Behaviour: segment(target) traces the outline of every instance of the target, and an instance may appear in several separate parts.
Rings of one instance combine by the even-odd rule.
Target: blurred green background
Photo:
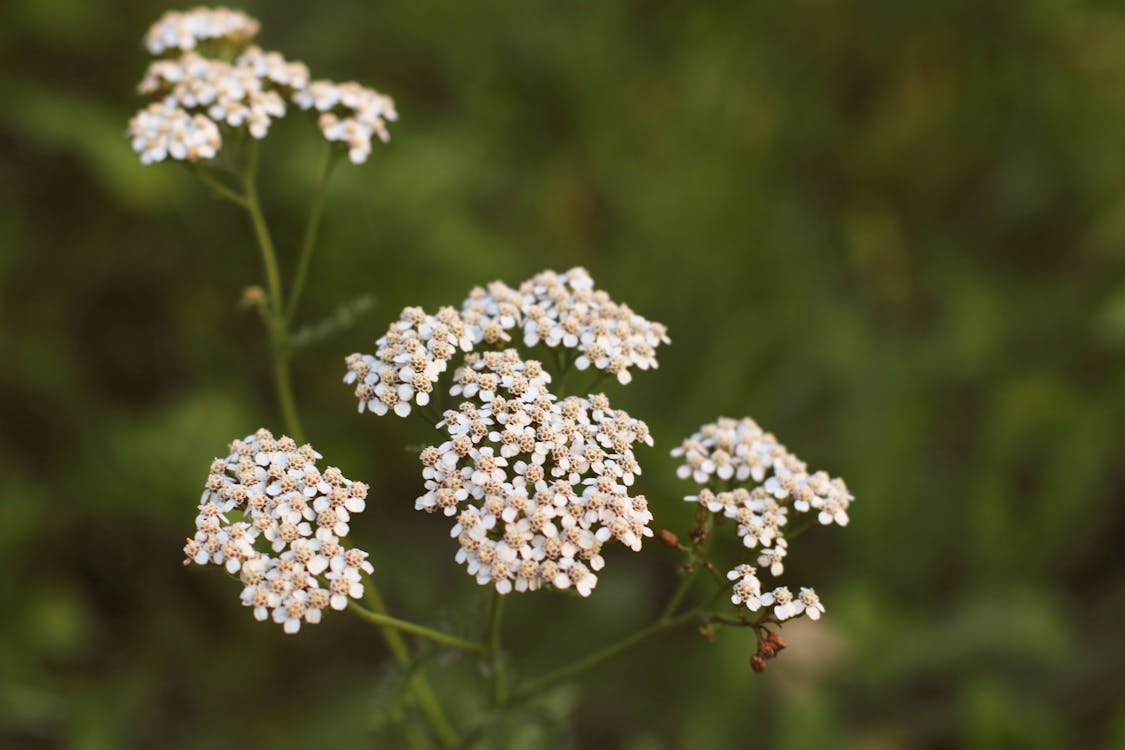
[[[372,481],[376,500],[353,528],[397,613],[476,636],[488,598],[454,563],[446,523],[411,510],[420,482],[416,458],[401,447],[427,438],[419,424],[355,415],[351,390],[340,383],[346,353],[369,348],[404,304],[457,304],[472,285],[583,263],[610,294],[671,329],[661,368],[609,394],[651,425],[659,444],[640,455],[659,527],[685,528],[691,515],[666,450],[715,415],[752,415],[812,465],[844,476],[858,498],[849,528],[815,531],[795,543],[786,581],[820,590],[829,614],[817,626],[786,628],[791,647],[760,676],[747,667],[754,645],[742,632],[723,632],[715,645],[687,632],[621,660],[511,721],[496,746],[610,748],[1125,747],[1125,442],[1125,17],[1119,4],[1040,0],[708,2],[413,2],[244,5],[263,22],[260,44],[308,62],[315,76],[364,81],[394,96],[402,118],[366,166],[338,169],[302,319],[311,323],[364,294],[376,302],[350,329],[302,349],[295,367],[300,404],[312,443],[351,477]],[[171,165],[141,168],[123,135],[147,59],[139,38],[167,6],[159,3],[8,0],[0,9],[0,551],[4,566],[0,636],[0,745],[7,747],[397,747],[402,737],[382,727],[400,680],[371,628],[340,614],[294,638],[252,620],[224,575],[179,564],[209,459],[261,424],[280,430],[259,323],[237,300],[260,273],[246,218]],[[653,543],[638,556],[616,548],[590,601],[538,594],[510,601],[507,638],[526,677],[648,622],[675,583],[676,554]],[[299,115],[280,123],[265,144],[268,212],[291,267],[318,154],[312,125]],[[469,721],[481,703],[474,659],[425,654],[456,720]]]

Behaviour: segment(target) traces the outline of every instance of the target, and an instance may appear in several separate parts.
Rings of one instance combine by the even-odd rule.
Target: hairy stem
[[[491,668],[492,690],[492,703],[494,707],[500,707],[504,705],[506,698],[506,680],[505,667],[501,648],[502,632],[502,623],[504,596],[494,590],[489,620],[488,655]]]
[[[259,158],[258,141],[251,142],[247,165],[243,174],[244,196],[244,205],[253,226],[262,260],[267,286],[268,329],[273,361],[273,370],[278,399],[286,429],[290,436],[299,443],[304,443],[304,435],[298,415],[291,381],[288,339],[288,329],[284,315],[283,288],[276,253],[260,203],[257,188],[257,177]]]
[[[361,618],[381,628],[388,628],[415,635],[446,646],[469,652],[484,653],[488,650],[485,644],[465,639],[413,622],[396,618],[387,614],[368,609],[353,601],[349,603],[349,607]]]
[[[276,253],[260,203],[257,188],[257,177],[259,161],[259,146],[257,141],[251,141],[246,167],[242,175],[244,194],[236,201],[245,208],[251,220],[262,260],[267,286],[266,322],[270,340],[278,399],[287,431],[294,440],[304,442],[291,382],[288,328],[282,283]],[[409,651],[401,630],[428,637],[438,634],[449,646],[462,640],[418,625],[390,617],[379,591],[372,581],[368,580],[366,590],[370,610],[364,609],[368,620],[380,625],[383,637],[396,660],[404,664],[409,661]],[[442,747],[455,747],[459,741],[458,733],[445,715],[424,674],[418,672],[411,676],[409,684],[413,696]],[[296,311],[295,301],[289,308]]]
[[[410,679],[411,690],[419,706],[440,743],[443,747],[455,747],[459,741],[458,733],[445,715],[431,687],[423,674],[417,671]],[[409,650],[401,632],[388,624],[380,624],[382,635],[395,659],[401,664],[406,665],[410,659]],[[365,612],[377,616],[387,616],[387,608],[378,589],[369,577],[365,582],[365,598],[371,610],[360,608]]]
[[[527,683],[510,698],[509,705],[521,703],[552,686],[585,673],[626,652],[635,647],[663,634],[705,618],[705,613],[700,610],[693,610],[673,618],[661,620],[613,644]]]
[[[285,314],[286,322],[292,322],[307,280],[308,270],[315,250],[317,237],[322,218],[327,185],[336,161],[333,143],[325,141],[321,165],[318,174],[297,267]]]

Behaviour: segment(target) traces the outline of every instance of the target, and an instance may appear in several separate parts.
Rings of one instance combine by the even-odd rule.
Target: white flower
[[[258,21],[241,12],[225,8],[212,8],[198,7],[185,12],[167,11],[146,33],[144,42],[147,49],[154,55],[162,54],[167,50],[193,50],[199,43],[213,40],[225,40],[238,44],[246,43],[258,33],[260,26]]]
[[[227,457],[214,459],[200,503],[194,536],[184,546],[185,564],[222,565],[230,574],[239,573],[243,583],[241,599],[259,621],[272,617],[288,633],[298,632],[302,622],[317,623],[325,607],[344,608],[347,597],[361,598],[363,591],[360,574],[374,571],[365,551],[343,547],[338,538],[347,533],[350,514],[364,510],[368,485],[346,479],[338,468],[329,467],[321,473],[315,464],[322,456],[308,445],[298,446],[288,436],[277,439],[264,429],[232,443]],[[239,511],[247,520],[229,524],[227,513]]]
[[[658,346],[669,341],[665,327],[635,314],[628,306],[614,302],[604,291],[596,290],[592,279],[584,268],[576,267],[563,274],[546,271],[523,283],[516,291],[498,281],[485,288],[473,289],[462,305],[462,314],[472,333],[474,341],[496,345],[510,339],[509,331],[521,328],[526,346],[535,346],[542,343],[549,347],[577,350],[574,366],[580,370],[592,368],[614,375],[623,384],[631,382],[631,368],[649,369],[657,366],[655,351]]]
[[[461,545],[455,557],[481,585],[492,585],[500,592],[536,590],[544,585],[573,589],[587,597],[598,581],[595,572],[604,566],[601,547],[612,540],[639,551],[644,537],[651,536],[651,512],[643,495],[630,496],[628,485],[640,470],[631,448],[638,442],[652,443],[647,425],[611,407],[603,394],[558,400],[546,390],[547,380],[536,362],[520,360],[514,349],[473,358],[463,370],[496,379],[488,388],[472,390],[475,399],[446,412],[440,425],[451,439],[421,451],[425,494],[417,499],[415,508],[457,517],[451,533]],[[531,399],[528,388],[539,394]]]
[[[240,63],[230,64],[188,52],[179,58],[154,61],[149,67],[138,88],[141,93],[161,97],[165,105],[203,114],[215,122],[235,128],[245,127],[254,138],[264,138],[273,119],[284,116],[286,109],[284,100],[268,78],[269,66],[262,67],[257,57],[240,58]]]
[[[825,609],[814,590],[810,588],[801,588],[798,597],[792,604],[792,610],[794,615],[800,615],[802,612],[812,620],[818,620]]]
[[[853,497],[842,480],[821,471],[810,473],[805,463],[787,451],[771,433],[765,433],[753,419],[721,419],[703,426],[670,453],[684,462],[676,469],[679,478],[691,480],[702,486],[698,494],[685,496],[685,500],[699,504],[711,512],[733,519],[745,547],[758,549],[756,562],[775,576],[783,575],[789,544],[783,534],[790,508],[799,513],[815,512],[821,525],[848,523],[847,511]],[[729,572],[727,577],[734,582],[732,602],[753,611],[772,606],[774,617],[780,621],[804,614],[816,621],[825,610],[812,588],[801,588],[797,597],[784,585],[763,593],[754,568],[744,564]],[[727,489],[712,490],[715,484]]]
[[[203,115],[191,115],[183,109],[161,103],[154,103],[139,112],[130,120],[128,130],[133,150],[140,155],[143,164],[150,164],[168,159],[184,161],[198,161],[213,159],[221,146],[221,137],[216,124]]]
[[[428,404],[434,385],[448,366],[448,362],[457,352],[471,349],[472,343],[458,313],[450,307],[440,309],[436,316],[426,314],[421,308],[409,307],[403,310],[399,320],[377,342],[375,355],[354,353],[346,359],[348,370],[344,378],[345,383],[354,384],[360,412],[367,410],[381,416],[391,411],[401,417],[409,416],[412,402],[422,406]]]
[[[768,568],[774,577],[782,575],[784,568],[783,560],[787,553],[787,541],[783,538],[779,538],[774,541],[773,547],[766,547],[762,548],[757,559],[758,565]]]
[[[376,137],[383,142],[389,141],[390,136],[386,126],[387,121],[396,121],[398,117],[393,100],[373,89],[351,82],[339,84],[325,80],[317,80],[294,92],[293,101],[302,109],[319,111],[318,125],[327,141],[346,143],[350,160],[356,164],[364,163],[371,152],[372,138]]]
[[[748,564],[742,564],[727,573],[727,579],[734,581],[731,602],[736,605],[744,605],[751,611],[757,611],[762,606],[761,601],[762,594],[760,581],[756,575],[756,570]]]

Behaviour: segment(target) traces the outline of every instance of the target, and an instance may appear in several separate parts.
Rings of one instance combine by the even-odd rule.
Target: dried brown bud
[[[751,657],[750,661],[752,669],[756,672],[759,673],[763,672],[766,668],[766,661],[761,655],[756,654]]]
[[[679,542],[677,536],[669,530],[664,529],[657,532],[657,536],[660,542],[670,547],[674,548],[678,547]]]
[[[246,308],[263,307],[266,303],[266,294],[264,290],[261,286],[254,285],[243,288],[240,303],[242,307]]]

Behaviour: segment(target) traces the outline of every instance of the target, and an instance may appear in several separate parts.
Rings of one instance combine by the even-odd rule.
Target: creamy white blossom
[[[284,98],[270,84],[267,67],[261,77],[249,61],[244,67],[210,59],[189,52],[178,58],[159,60],[150,65],[138,88],[140,93],[162,97],[164,105],[203,113],[213,121],[234,128],[245,127],[253,137],[260,139],[265,137],[273,120],[284,116],[286,110]]]
[[[757,550],[756,563],[775,577],[783,574],[789,546],[784,534],[791,510],[796,513],[815,513],[820,524],[847,525],[847,511],[853,497],[841,478],[831,478],[823,471],[810,473],[805,463],[789,452],[772,433],[767,433],[752,419],[721,418],[702,427],[670,453],[684,462],[677,469],[678,476],[702,486],[698,493],[684,498],[736,522],[737,533],[746,547]],[[732,602],[754,611],[772,607],[773,616],[779,621],[802,614],[817,620],[824,609],[813,589],[803,588],[795,599],[787,586],[763,592],[755,568],[741,564],[727,575],[734,583]]]
[[[213,8],[197,7],[187,11],[169,11],[150,27],[144,38],[145,47],[154,55],[159,55],[168,50],[194,50],[200,43],[216,40],[223,40],[236,44],[246,44],[259,32],[260,22],[242,12],[223,7]]]
[[[399,320],[377,341],[375,355],[354,353],[346,359],[348,371],[343,379],[345,383],[354,384],[360,412],[368,410],[380,416],[390,412],[402,417],[410,415],[412,402],[422,407],[429,403],[434,386],[452,358],[459,351],[468,351],[473,347],[460,316],[453,308],[441,308],[436,315],[429,315],[417,306],[403,309]]]
[[[315,464],[323,457],[308,445],[299,446],[289,437],[276,438],[265,429],[232,443],[227,458],[215,458],[199,504],[195,535],[184,545],[185,564],[222,565],[230,574],[238,573],[243,583],[242,600],[259,621],[271,618],[289,633],[298,631],[302,622],[317,623],[324,608],[344,609],[348,597],[359,598],[364,594],[360,574],[374,572],[366,551],[344,547],[339,538],[347,534],[351,515],[364,511],[368,485],[346,479],[337,467],[328,467],[322,473]],[[247,520],[231,522],[228,515],[235,511]]]
[[[510,331],[519,329],[525,345],[535,346],[541,343],[553,349],[568,349],[576,352],[573,364],[579,371],[591,368],[613,375],[623,384],[630,382],[633,368],[648,369],[657,367],[656,347],[669,341],[664,325],[643,318],[626,305],[614,302],[606,292],[595,289],[593,280],[585,269],[577,266],[562,274],[546,270],[513,289],[499,281],[471,291],[462,308],[462,314],[475,341],[496,345],[511,339]]]
[[[318,125],[327,141],[346,143],[350,160],[356,164],[364,163],[370,155],[373,137],[387,143],[390,138],[386,123],[396,121],[398,117],[393,100],[373,89],[354,82],[338,83],[325,80],[318,80],[295,92],[292,100],[302,109],[319,112]]]
[[[449,439],[420,453],[426,492],[416,500],[416,509],[457,518],[451,532],[461,545],[455,557],[480,584],[494,586],[499,593],[535,590],[547,584],[561,590],[573,587],[582,596],[590,595],[603,564],[602,546],[614,539],[636,552],[651,533],[652,515],[644,496],[631,494],[630,488],[641,469],[631,449],[637,442],[653,443],[647,425],[612,407],[603,394],[558,400],[544,389],[547,382],[537,361],[521,361],[513,350],[487,353],[461,369],[479,378],[468,383],[458,378],[459,395],[473,399],[446,413],[441,424]],[[482,388],[478,380],[497,375]]]
[[[352,163],[364,163],[371,150],[372,139],[389,140],[386,122],[398,120],[393,100],[375,90],[353,82],[338,84],[327,81],[312,81],[306,64],[248,44],[260,29],[258,21],[235,10],[199,7],[189,11],[166,13],[146,34],[146,46],[155,54],[180,53],[152,62],[139,86],[140,93],[154,98],[166,109],[139,113],[130,129],[135,148],[145,164],[161,160],[174,152],[191,154],[171,158],[195,160],[213,158],[221,146],[218,126],[247,130],[256,140],[266,137],[273,122],[286,114],[288,101],[318,113],[317,125],[327,140],[345,144]],[[207,148],[179,145],[190,139],[184,135],[184,113],[188,124],[206,135]],[[171,134],[159,130],[167,120],[176,128]],[[210,121],[210,127],[200,117]]]
[[[203,115],[192,115],[180,108],[160,103],[153,103],[136,114],[129,122],[128,131],[134,151],[140,155],[142,163],[150,164],[168,159],[192,162],[214,158],[221,145],[221,136],[215,123]]]

